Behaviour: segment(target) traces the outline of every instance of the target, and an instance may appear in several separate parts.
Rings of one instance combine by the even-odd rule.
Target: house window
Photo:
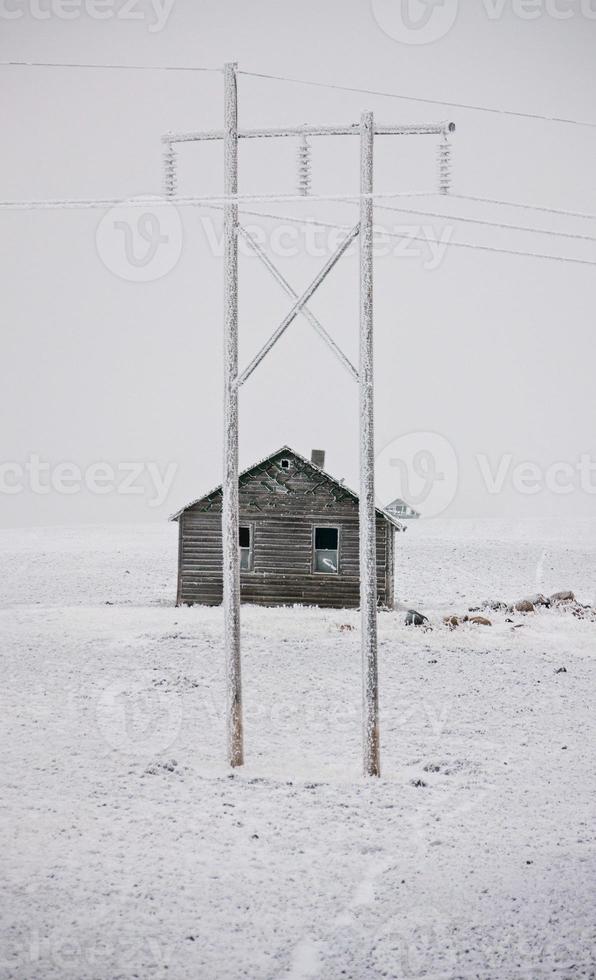
[[[253,561],[253,539],[252,528],[249,524],[248,526],[240,526],[239,531],[240,561],[240,569],[246,571],[251,570]]]
[[[290,460],[286,458],[282,459],[280,464],[282,468],[288,470],[290,467]]]
[[[314,571],[327,574],[338,574],[339,547],[339,529],[331,527],[315,527],[314,532]]]

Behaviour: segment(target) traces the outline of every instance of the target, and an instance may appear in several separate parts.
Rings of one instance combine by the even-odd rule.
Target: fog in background
[[[181,252],[170,273],[154,281],[132,282],[111,271],[96,237],[105,210],[0,211],[2,254],[1,462],[25,466],[32,458],[51,465],[142,464],[145,493],[34,491],[26,477],[19,492],[0,493],[1,525],[160,520],[220,482],[222,447],[222,262],[213,244],[221,235],[221,213],[183,207]],[[553,464],[596,459],[594,428],[594,267],[452,247],[434,269],[422,244],[416,256],[379,255],[376,261],[376,450],[419,432],[422,449],[451,446],[458,465],[447,472],[446,516],[552,517],[593,515],[595,498],[576,478],[572,492],[521,492],[513,467],[531,461],[542,474]],[[446,36],[426,44],[401,43],[383,30],[368,0],[303,0],[299,5],[270,0],[176,0],[163,30],[152,30],[156,18],[151,3],[135,5],[143,19],[41,16],[28,0],[6,0],[1,9],[25,14],[0,20],[0,60],[218,66],[236,58],[239,69],[594,121],[596,21],[576,4],[559,2],[573,16],[559,20],[545,9],[537,19],[524,20],[506,3],[501,19],[491,19],[482,3],[460,2],[457,20]],[[223,84],[221,74],[67,70],[3,67],[0,104],[2,200],[65,198],[121,198],[162,193],[162,133],[222,126]],[[429,105],[240,75],[238,113],[243,127],[355,122],[364,108],[386,123],[454,120],[453,188],[454,192],[595,213],[596,129]],[[327,449],[327,469],[358,487],[357,387],[306,322],[299,318],[241,391],[241,465],[245,467],[286,443],[307,456],[313,447]],[[242,257],[240,279],[241,364],[245,364],[286,314],[290,301],[255,258]],[[377,140],[377,190],[436,191],[435,137]],[[353,361],[358,349],[358,261],[356,252],[343,259],[311,302],[312,309]],[[257,141],[241,144],[240,193],[296,193],[296,145]],[[433,197],[387,203],[589,235],[596,234],[596,222]],[[589,242],[456,223],[452,240],[596,260],[596,246]],[[313,195],[358,191],[358,140],[313,141]],[[179,194],[216,194],[222,191],[222,145],[191,145],[181,148]],[[346,225],[357,221],[357,204],[307,201],[255,205],[252,209]],[[273,258],[300,293],[326,259],[294,248],[295,254]],[[375,221],[385,226],[427,224],[439,235],[446,222],[376,210]],[[479,455],[496,471],[502,459],[511,463],[499,493],[488,492]],[[172,477],[166,493],[156,496],[147,464]],[[271,235],[275,221],[245,217]],[[5,477],[15,490],[16,468]]]

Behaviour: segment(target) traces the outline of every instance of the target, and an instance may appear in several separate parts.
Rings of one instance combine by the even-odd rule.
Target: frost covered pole
[[[361,149],[360,252],[360,331],[359,364],[360,422],[360,501],[359,505],[361,634],[363,685],[363,766],[365,776],[380,776],[379,708],[378,703],[376,536],[376,517],[374,483],[373,318],[373,163],[374,124],[372,111],[361,114],[360,127]]]
[[[238,457],[238,204],[228,200],[224,209],[224,464],[222,512],[223,576],[223,601],[226,669],[228,759],[231,767],[243,765],[243,734],[240,643],[240,601]],[[225,98],[224,105],[224,192],[227,199],[238,194],[238,124],[237,101],[237,64],[227,63],[224,69]]]

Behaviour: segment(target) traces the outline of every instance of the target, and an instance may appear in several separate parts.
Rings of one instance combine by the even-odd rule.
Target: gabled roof
[[[386,504],[386,509],[395,507],[396,506],[405,506],[410,509],[414,513],[419,513],[414,507],[401,498],[397,498],[390,503]]]
[[[281,455],[291,455],[314,470],[322,475],[336,486],[342,489],[358,503],[360,497],[353,490],[285,444],[279,449],[242,471],[239,475],[239,480],[248,475],[254,470]],[[207,493],[189,503],[171,516],[170,521],[176,521],[188,509],[206,500],[222,490],[222,485],[220,484]],[[401,532],[407,529],[393,516],[382,508],[376,508],[376,512]]]

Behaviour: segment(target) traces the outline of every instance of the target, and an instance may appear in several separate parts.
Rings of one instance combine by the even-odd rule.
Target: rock
[[[426,627],[430,627],[430,622],[426,616],[414,610],[409,610],[406,615],[405,622],[405,626]]]
[[[535,594],[535,595],[528,597],[528,601],[532,603],[534,607],[540,606],[548,608],[551,604],[551,600],[542,594]]]
[[[575,601],[571,602],[566,602],[562,603],[566,609],[570,609],[573,615],[577,618],[581,619],[586,618],[587,612],[585,607]]]
[[[445,616],[442,622],[452,630],[463,624],[468,623],[481,626],[492,626],[492,621],[483,616],[478,615],[470,616],[466,615],[460,618],[457,615]]]
[[[571,591],[562,591],[551,595],[550,599],[551,603],[558,604],[560,603],[573,602],[575,601],[575,594]]]
[[[502,612],[506,611],[510,608],[507,603],[497,600],[486,599],[478,607],[469,607],[468,612],[477,613],[487,610],[495,612]]]
[[[533,603],[527,599],[525,599],[516,603],[514,607],[515,611],[523,613],[530,613],[535,611]]]
[[[175,772],[178,765],[177,760],[171,759],[173,760],[161,761],[156,761],[155,763],[151,764],[145,769],[145,773],[149,775],[157,775],[163,772]]]
[[[582,604],[575,600],[563,600],[560,602],[555,604],[555,606],[565,613],[569,613],[580,619],[590,619],[594,620],[595,616],[595,611],[591,606]]]

